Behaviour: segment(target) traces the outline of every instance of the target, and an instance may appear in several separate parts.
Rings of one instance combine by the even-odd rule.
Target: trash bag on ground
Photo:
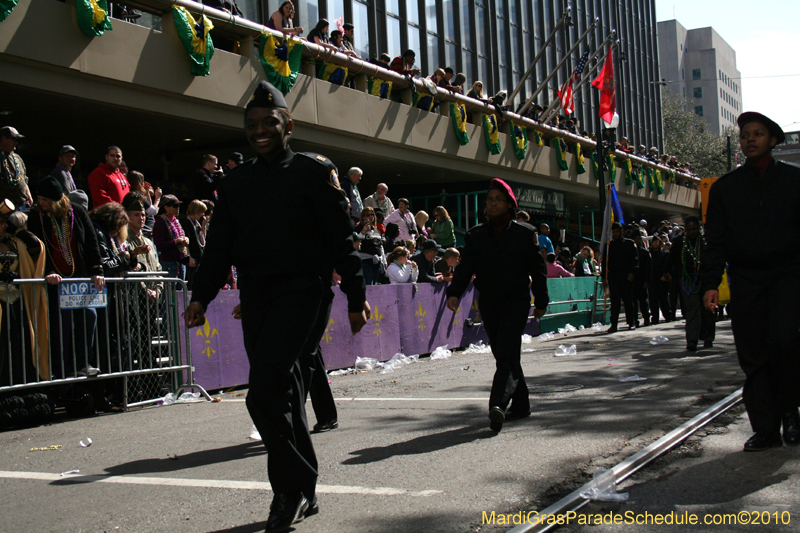
[[[637,375],[632,375],[634,376],[628,376],[626,377],[620,376],[619,379],[620,382],[628,382],[643,381],[648,379],[645,377],[641,377]]]
[[[603,324],[599,322],[598,322],[591,325],[591,329],[594,331],[601,331],[603,328]]]
[[[488,345],[483,343],[483,341],[480,341],[476,344],[471,344],[461,353],[468,354],[484,354],[491,353],[491,347]],[[524,339],[525,336],[523,334],[523,342],[525,342]]]
[[[653,345],[658,345],[663,344],[669,341],[668,337],[662,336],[657,336],[650,340],[650,344]]]
[[[577,349],[576,345],[571,345],[568,347],[564,345],[559,345],[555,352],[555,356],[571,356],[577,354]]]
[[[629,493],[618,493],[616,490],[616,484],[613,470],[599,470],[594,473],[592,481],[585,490],[581,491],[580,496],[586,499],[615,502],[628,501]]]
[[[197,400],[201,397],[201,393],[184,392],[177,400],[179,402],[184,402]]]
[[[547,341],[552,339],[555,338],[554,332],[549,332],[547,333],[543,333],[538,336],[539,340],[542,341]]]
[[[369,371],[373,370],[378,363],[377,359],[373,358],[366,357],[362,358],[357,356],[355,363],[355,370],[360,371],[364,370]]]
[[[448,359],[452,354],[451,350],[446,349],[448,345],[444,345],[436,348],[431,354],[430,358],[431,360],[444,359]]]

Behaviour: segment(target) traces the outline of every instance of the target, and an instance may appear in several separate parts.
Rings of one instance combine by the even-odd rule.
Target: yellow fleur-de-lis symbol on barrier
[[[211,338],[217,335],[218,333],[217,329],[210,326],[210,323],[207,318],[202,328],[198,329],[196,336],[200,336],[205,338],[205,342],[206,346],[201,353],[205,354],[209,358],[216,352],[211,345]]]
[[[373,310],[373,318],[375,322],[375,327],[374,331],[375,335],[379,337],[381,333],[380,324],[381,320],[385,317],[379,311],[376,306]]]
[[[327,344],[332,340],[332,336],[329,334],[329,330],[334,324],[335,323],[333,318],[330,318],[328,324],[328,325],[325,330],[324,334],[322,338],[326,343]]]
[[[456,326],[460,325],[461,322],[458,316],[461,308],[462,307],[458,306],[454,314],[455,318],[454,319],[454,325]]]
[[[423,330],[427,328],[426,327],[424,323],[424,318],[427,314],[426,310],[425,312],[420,302],[418,309],[415,313],[415,316],[419,317],[419,321],[420,323],[418,327],[421,331],[425,331]]]

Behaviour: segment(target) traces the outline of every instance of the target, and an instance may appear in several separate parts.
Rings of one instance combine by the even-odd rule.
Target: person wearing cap
[[[243,155],[239,152],[235,152],[230,155],[227,163],[228,171],[234,169],[235,167],[244,163],[244,159]]]
[[[320,511],[315,497],[318,465],[307,424],[302,359],[316,350],[324,330],[318,323],[327,313],[332,269],[342,278],[339,288],[347,297],[348,318],[353,335],[362,329],[370,314],[359,256],[353,245],[353,227],[339,181],[338,169],[325,155],[293,152],[288,144],[294,124],[283,94],[268,82],[261,81],[245,111],[245,135],[258,156],[235,169],[220,183],[214,218],[208,234],[203,262],[195,274],[194,288],[184,317],[188,328],[204,325],[206,309],[226,282],[231,265],[235,265],[239,278],[243,339],[250,364],[249,389],[246,405],[268,451],[268,476],[274,494],[266,527],[267,532],[286,531],[293,523]],[[292,261],[281,260],[274,252],[287,246],[285,229],[287,220],[292,220],[294,233],[305,236],[303,246],[292,249]],[[276,194],[276,183],[295,191],[294,201],[285,203],[285,194]],[[298,216],[298,206],[315,213],[316,217]]]
[[[159,258],[162,266],[168,273],[169,277],[186,280],[186,266],[197,266],[189,253],[189,247],[190,241],[183,229],[178,218],[182,202],[175,196],[170,194],[166,194],[161,197],[160,205],[161,213],[155,220],[153,232],[153,240],[159,253]]]
[[[86,210],[71,203],[57,179],[47,176],[40,181],[37,190],[37,209],[33,210],[28,219],[28,229],[44,243],[46,251],[45,278],[48,284],[49,316],[51,327],[50,346],[52,354],[53,373],[56,378],[70,377],[76,369],[86,375],[96,374],[100,362],[94,361],[95,366],[89,364],[94,353],[93,342],[97,316],[96,309],[85,309],[83,313],[73,313],[69,310],[59,311],[58,285],[65,279],[91,277],[97,291],[102,292],[105,281],[97,235]],[[73,358],[77,360],[78,368],[72,368]]]
[[[800,235],[800,166],[773,159],[772,152],[776,145],[785,141],[785,134],[777,123],[760,113],[744,112],[738,118],[740,147],[746,158],[744,165],[718,179],[710,188],[705,233],[707,245],[701,257],[701,280],[705,307],[714,312],[719,304],[719,287],[726,263],[731,294],[728,310],[740,365],[746,376],[743,393],[743,399],[754,435],[743,445],[746,452],[756,452],[785,444],[792,446],[800,445],[800,386],[800,315],[797,311],[797,303],[800,298],[800,250],[787,245],[787,235]],[[780,261],[764,260],[780,256]]]
[[[217,200],[217,190],[220,180],[223,176],[223,172],[218,164],[218,158],[211,154],[207,154],[202,157],[201,167],[195,177],[194,184],[194,188],[195,198],[200,200],[209,199],[215,201]]]
[[[89,192],[91,196],[93,209],[110,202],[121,203],[124,197],[130,190],[130,185],[120,168],[123,161],[122,150],[116,146],[109,146],[106,150],[103,162],[88,175]]]
[[[656,147],[651,147],[648,154],[647,155],[646,159],[655,163],[658,163],[659,159],[658,150]]]
[[[22,215],[8,199],[0,201],[0,302],[2,309],[0,316],[0,386],[16,385],[51,379],[48,353],[47,312],[31,313],[30,309],[45,309],[47,305],[47,296],[43,286],[36,284],[22,287],[11,283],[18,278],[29,279],[41,279],[44,275],[46,258],[43,243],[28,231],[12,223],[14,213]],[[32,347],[38,347],[38,358],[36,352]],[[16,303],[22,298],[22,305]]]
[[[33,202],[29,187],[25,164],[22,158],[16,152],[17,146],[24,137],[14,127],[6,126],[0,128],[0,200],[8,198],[15,206],[19,207],[23,205],[32,206]]]
[[[60,150],[56,166],[51,170],[50,175],[56,178],[60,183],[65,194],[68,194],[77,189],[76,185],[72,176],[71,171],[76,162],[77,155],[77,151],[72,145],[64,145]]]
[[[638,265],[638,254],[636,246],[632,240],[624,237],[622,225],[618,222],[614,222],[611,227],[612,239],[607,247],[603,258],[604,288],[610,295],[610,321],[611,325],[607,332],[612,333],[617,332],[621,303],[624,304],[627,324],[631,330],[635,330],[637,321],[636,309],[633,303],[633,284]]]
[[[496,365],[489,401],[490,430],[500,432],[505,421],[530,416],[529,394],[521,364],[521,337],[528,321],[532,293],[534,298],[534,317],[539,318],[545,315],[549,301],[545,262],[535,242],[535,229],[531,225],[514,220],[514,213],[518,206],[516,198],[511,188],[502,179],[491,179],[485,205],[486,221],[470,229],[465,236],[465,244],[459,265],[455,269],[453,281],[447,289],[447,307],[455,312],[459,309],[459,299],[475,275],[475,287],[479,293],[478,306],[491,346]]]
[[[442,281],[451,282],[455,268],[460,260],[460,253],[458,249],[450,247],[446,249],[441,259],[437,260],[434,265],[434,269],[437,274],[441,274],[443,277]]]
[[[419,250],[411,259],[418,267],[419,270],[418,283],[433,283],[443,281],[443,276],[435,271],[435,261],[437,254],[446,252],[433,240],[427,239],[422,244]]]

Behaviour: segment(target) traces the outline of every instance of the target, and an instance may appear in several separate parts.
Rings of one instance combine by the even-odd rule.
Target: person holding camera
[[[203,156],[201,167],[194,181],[195,197],[200,200],[208,199],[215,201],[218,199],[216,190],[223,175],[223,171],[218,162],[218,158],[210,153]]]

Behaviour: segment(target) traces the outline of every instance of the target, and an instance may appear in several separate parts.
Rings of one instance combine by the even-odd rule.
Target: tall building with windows
[[[741,73],[736,66],[736,53],[720,35],[711,27],[688,30],[676,20],[658,22],[658,35],[661,75],[670,91],[692,102],[690,107],[705,120],[712,132],[721,134],[726,127],[735,127],[737,118],[742,111]]]
[[[655,10],[655,0],[629,0],[625,2],[609,2],[592,0],[294,0],[299,25],[309,32],[322,17],[331,22],[330,30],[336,29],[336,19],[355,24],[355,45],[362,58],[376,57],[384,51],[395,57],[407,49],[415,49],[418,66],[424,75],[429,75],[438,67],[448,66],[466,75],[468,90],[476,80],[484,81],[484,91],[490,96],[503,89],[511,94],[569,5],[572,5],[571,25],[557,34],[511,107],[515,109],[536,90],[597,16],[599,23],[537,98],[538,103],[546,104],[557,98],[557,89],[571,73],[581,55],[588,48],[591,54],[614,28],[621,43],[615,54],[618,111],[621,119],[618,133],[636,143],[662,146],[662,131]],[[595,98],[588,83],[575,94],[575,114],[582,130],[594,131],[596,127]],[[263,22],[277,9],[283,0],[237,0],[247,18]]]

